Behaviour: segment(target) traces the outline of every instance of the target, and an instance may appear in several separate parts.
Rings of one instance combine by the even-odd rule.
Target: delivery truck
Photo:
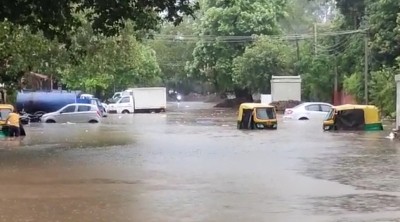
[[[120,98],[114,103],[108,104],[108,113],[121,113],[126,114],[133,113],[154,112],[158,113],[161,112],[165,112],[166,108],[167,98],[167,92],[165,87],[145,87],[141,88],[130,88],[126,90],[122,93]]]

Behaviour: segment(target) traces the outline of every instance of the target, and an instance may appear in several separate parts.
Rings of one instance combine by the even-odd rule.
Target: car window
[[[321,105],[322,112],[330,112],[331,111],[331,107],[327,105]]]
[[[320,109],[319,105],[315,104],[311,105],[308,105],[304,108],[308,111],[320,111]]]
[[[120,103],[129,103],[130,102],[130,98],[129,97],[125,97],[121,99]]]
[[[69,106],[65,108],[60,112],[65,113],[70,113],[75,112],[75,110],[76,106]]]
[[[81,105],[79,106],[78,107],[78,112],[86,112],[91,110],[91,106],[85,106]]]

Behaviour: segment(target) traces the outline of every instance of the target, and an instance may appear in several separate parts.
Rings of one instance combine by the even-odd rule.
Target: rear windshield
[[[276,118],[275,113],[273,108],[257,108],[256,111],[256,115],[257,119],[263,119],[265,120],[270,119],[274,119]]]
[[[0,120],[6,120],[8,116],[11,112],[11,110],[9,109],[0,109]]]

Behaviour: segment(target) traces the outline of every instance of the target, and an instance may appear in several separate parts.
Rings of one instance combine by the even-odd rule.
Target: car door
[[[310,120],[317,119],[321,119],[321,114],[320,105],[318,104],[309,104],[311,105],[306,105],[305,107],[307,115]]]
[[[77,109],[76,121],[80,123],[86,123],[90,121],[90,114],[91,116],[93,112],[91,112],[91,106],[85,105],[79,105]]]
[[[64,123],[69,122],[75,122],[76,116],[76,105],[70,105],[61,110],[59,116],[55,118],[56,120],[56,122]]]

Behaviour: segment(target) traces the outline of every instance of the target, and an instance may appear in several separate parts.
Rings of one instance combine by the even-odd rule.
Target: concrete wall
[[[261,103],[265,104],[269,104],[273,101],[272,100],[271,94],[261,94]]]
[[[296,100],[301,101],[301,77],[299,76],[272,76],[271,83],[271,93],[272,101]]]

